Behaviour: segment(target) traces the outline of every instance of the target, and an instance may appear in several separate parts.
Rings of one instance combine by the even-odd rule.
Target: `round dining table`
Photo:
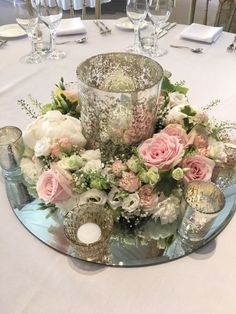
[[[236,237],[236,221],[235,216],[223,231],[212,241],[194,253],[171,262],[151,266],[131,268],[105,266],[82,261],[60,253],[45,245],[35,237],[18,221],[11,208],[6,194],[3,175],[0,179],[0,313],[5,314],[131,314],[174,314],[236,314],[235,288],[236,284],[236,253],[234,241]],[[30,51],[30,44],[27,37],[12,39],[0,48],[0,127],[9,125],[16,126],[23,130],[31,120],[20,107],[18,100],[23,99],[27,100],[29,95],[43,103],[51,102],[51,93],[62,76],[66,82],[76,82],[76,67],[89,56],[107,52],[125,51],[133,41],[133,32],[116,27],[116,20],[105,20],[106,25],[111,28],[112,32],[102,36],[93,21],[84,21],[87,31],[88,42],[82,44],[68,43],[57,47],[67,52],[67,56],[64,60],[54,61],[46,60],[39,64],[24,64],[19,59]],[[229,53],[226,48],[233,40],[235,35],[223,32],[216,42],[207,44],[180,39],[180,33],[188,26],[179,24],[159,40],[159,45],[169,51],[157,60],[164,69],[172,73],[171,80],[175,82],[185,81],[185,85],[189,88],[188,96],[190,103],[196,106],[203,107],[215,100],[220,100],[220,104],[212,110],[211,115],[217,119],[235,121],[236,113],[236,51]],[[173,48],[169,45],[184,45],[203,48],[203,53],[197,54],[187,49]],[[81,35],[66,36],[66,40],[78,39]],[[58,37],[57,41],[64,41],[64,37]]]

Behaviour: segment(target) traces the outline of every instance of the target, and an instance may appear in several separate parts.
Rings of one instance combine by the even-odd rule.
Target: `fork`
[[[232,51],[236,50],[236,37],[235,35],[233,42],[227,47],[227,51],[230,52],[234,52]]]
[[[100,34],[105,34],[108,32],[97,22],[99,21],[95,20],[93,21],[98,28],[99,28]]]
[[[107,33],[111,33],[111,29],[106,26],[103,21],[102,22],[101,20],[97,22],[100,23],[101,26],[103,26],[106,32]]]

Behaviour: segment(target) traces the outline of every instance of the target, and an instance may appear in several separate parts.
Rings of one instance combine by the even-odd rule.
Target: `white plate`
[[[119,28],[119,29],[126,30],[133,30],[134,28],[133,24],[131,22],[128,18],[129,17],[123,17],[118,19],[117,19],[115,23],[115,26]],[[140,27],[142,29],[148,26],[148,22],[147,21],[143,21]]]
[[[0,26],[0,37],[3,38],[15,38],[22,37],[26,35],[26,32],[17,24],[7,24],[9,25],[4,25]]]

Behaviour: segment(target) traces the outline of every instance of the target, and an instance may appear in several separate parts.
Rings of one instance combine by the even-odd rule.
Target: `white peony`
[[[196,121],[198,118],[199,115],[200,117],[202,113],[200,109],[193,106],[188,103],[183,103],[172,108],[169,112],[166,118],[166,122],[169,124],[170,123],[178,123],[182,125],[184,125],[184,119],[187,118],[191,121]],[[191,112],[195,112],[195,114],[194,116],[190,116],[183,112],[181,111],[187,106],[191,108]]]
[[[36,145],[38,141],[42,140],[44,138],[49,138],[51,144],[62,138],[68,138],[72,145],[75,145],[80,147],[84,147],[86,143],[86,139],[84,137],[82,133],[81,121],[77,119],[70,116],[61,114],[61,112],[57,111],[50,111],[45,114],[39,117],[36,120],[29,124],[23,133],[24,144],[34,150]]]
[[[84,159],[88,161],[93,160],[97,160],[101,159],[101,153],[99,149],[95,149],[97,150],[88,150],[83,153],[80,155],[82,159]]]
[[[35,156],[37,157],[44,156],[48,156],[50,154],[50,150],[51,142],[50,138],[46,137],[44,137],[42,138],[36,142],[34,149],[35,151]]]
[[[188,100],[186,96],[184,94],[177,92],[172,92],[174,93],[170,93],[168,94],[169,100],[169,105],[172,107],[184,104],[188,104]]]
[[[35,158],[36,159],[26,158],[22,158],[20,163],[20,167],[24,178],[26,182],[30,185],[36,185],[37,182],[39,177],[43,171],[43,167],[41,162],[39,159]]]

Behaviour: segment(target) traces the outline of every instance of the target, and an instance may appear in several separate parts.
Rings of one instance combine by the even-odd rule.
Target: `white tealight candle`
[[[77,233],[78,240],[86,244],[90,244],[95,242],[99,240],[101,236],[101,229],[97,224],[93,223],[85,223],[79,227]]]

